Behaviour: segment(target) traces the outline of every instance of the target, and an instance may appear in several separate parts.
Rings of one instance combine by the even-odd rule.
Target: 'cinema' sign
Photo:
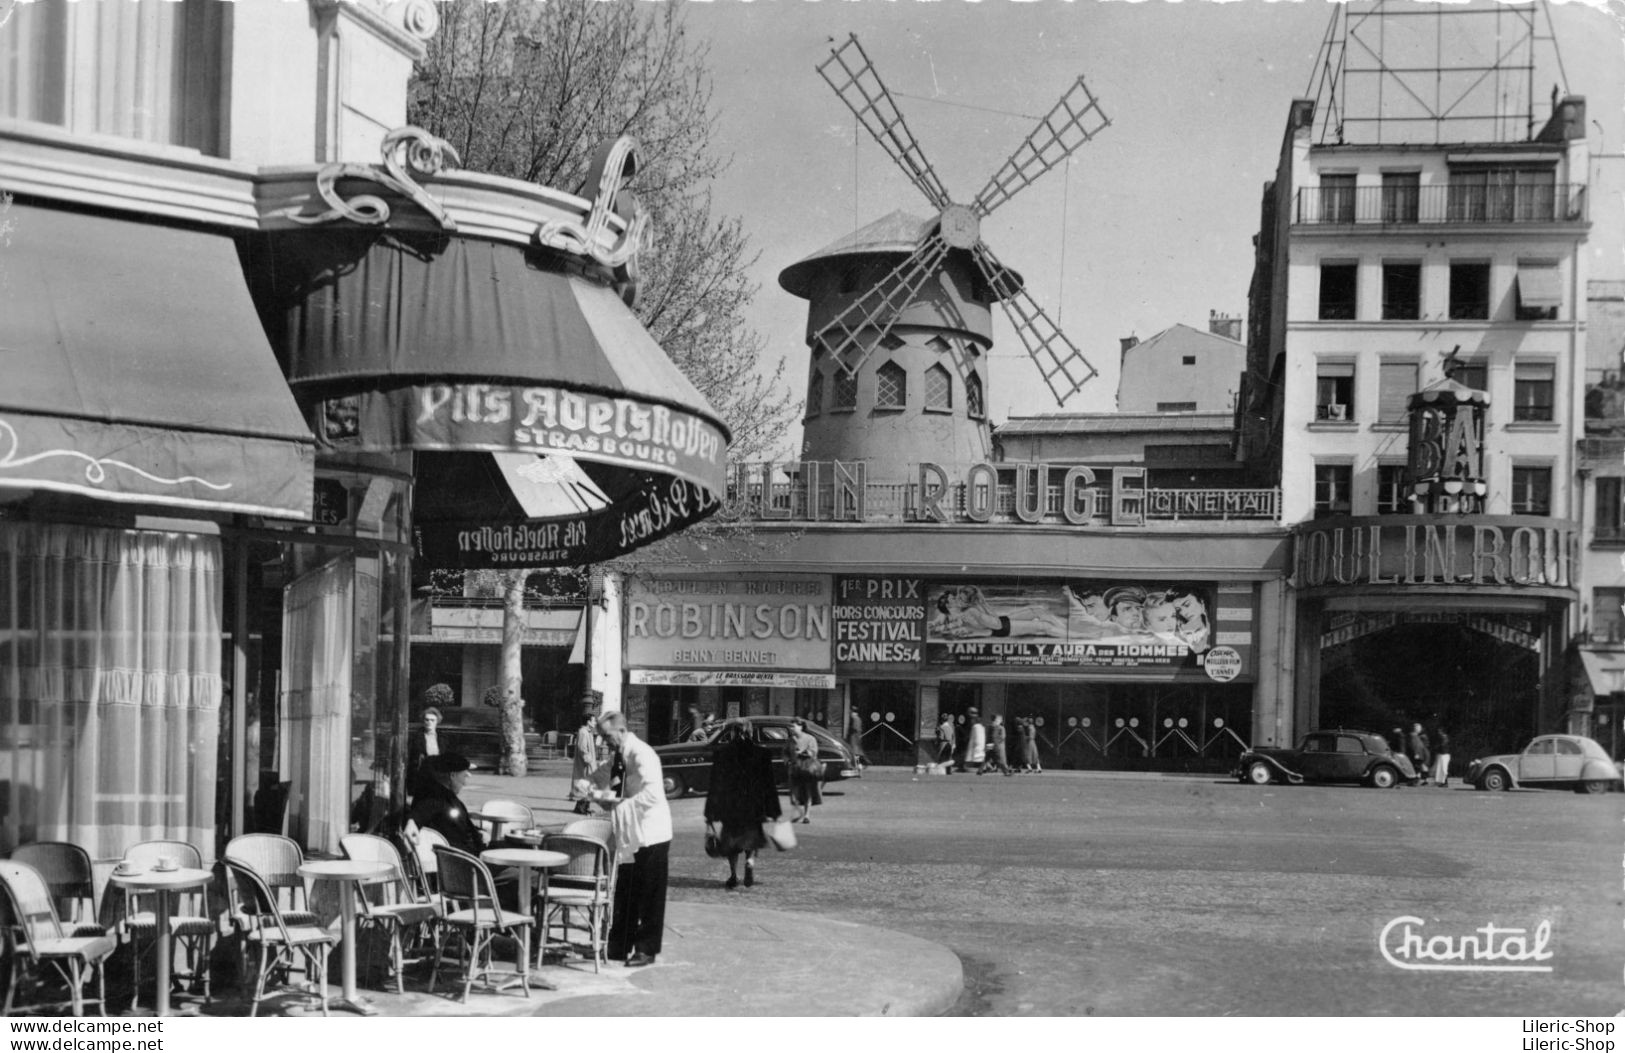
[[[1454,586],[1518,588],[1573,593],[1577,535],[1574,523],[1541,517],[1381,516],[1317,520],[1303,526],[1295,541],[1295,580],[1298,588]]]

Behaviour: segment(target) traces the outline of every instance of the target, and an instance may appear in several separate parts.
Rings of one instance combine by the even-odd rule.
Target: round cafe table
[[[355,953],[356,935],[355,885],[385,881],[393,874],[393,868],[384,863],[355,860],[325,860],[307,862],[299,867],[297,873],[314,881],[340,882],[339,896],[342,924],[341,974],[342,978],[342,996],[335,1008],[346,1009],[361,1015],[376,1015],[379,1011],[370,1002],[361,998],[357,990]]]
[[[516,867],[519,875],[518,901],[523,909],[532,902],[532,870],[546,870],[566,865],[570,858],[564,853],[531,848],[495,848],[483,851],[480,857],[485,863]],[[546,884],[543,885],[542,906],[537,927],[545,926],[546,916]],[[545,937],[537,940],[537,967],[541,968]]]
[[[490,843],[494,844],[502,840],[505,825],[516,821],[511,815],[501,814],[491,814],[470,810],[468,814],[474,820],[491,824]]]
[[[171,955],[171,893],[205,887],[213,878],[210,870],[195,868],[178,868],[171,870],[152,869],[133,873],[112,873],[110,880],[119,887],[135,891],[156,893],[155,919],[156,931],[155,950],[157,991],[154,1015],[161,1017],[170,1015]]]

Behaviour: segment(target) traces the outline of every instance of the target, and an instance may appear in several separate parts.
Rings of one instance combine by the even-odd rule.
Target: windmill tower
[[[992,306],[999,303],[1059,404],[1093,378],[1097,371],[1026,292],[1021,275],[1000,263],[980,237],[980,222],[1110,124],[1080,76],[969,205],[954,202],[918,145],[855,36],[848,37],[817,70],[935,210],[928,218],[896,211],[786,268],[779,276],[782,288],[809,301],[807,340],[812,351],[805,422],[805,460],[868,461],[871,480],[901,478],[908,465],[923,461],[965,466],[989,458],[987,353],[992,343]]]

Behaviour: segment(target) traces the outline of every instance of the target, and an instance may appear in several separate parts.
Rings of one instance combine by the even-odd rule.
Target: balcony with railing
[[[928,503],[950,522],[1018,523],[1122,525],[1125,520],[1165,523],[1246,521],[1279,522],[1281,501],[1279,488],[1172,488],[1125,489],[1114,495],[1109,486],[1072,489],[1073,515],[1067,516],[1068,487],[1046,485],[1041,510],[1024,518],[1017,513],[1018,493],[1015,485],[1001,481],[990,495],[988,484],[950,483],[938,499],[927,502],[918,483],[862,483],[861,503],[853,488],[839,495],[835,485],[812,487],[793,479],[764,484],[753,477],[747,486],[731,486],[719,518],[750,521],[903,523],[935,520]]]
[[[1297,193],[1293,221],[1301,225],[1389,226],[1431,224],[1456,225],[1583,223],[1588,219],[1587,187],[1583,184],[1539,184],[1512,186],[1453,185],[1394,187],[1361,187],[1325,186],[1301,188]]]

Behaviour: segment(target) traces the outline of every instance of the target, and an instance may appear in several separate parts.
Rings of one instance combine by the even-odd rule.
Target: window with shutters
[[[1622,507],[1622,478],[1612,477],[1597,477],[1595,487],[1595,541],[1617,542],[1625,541],[1625,511]]]
[[[1406,467],[1402,462],[1378,465],[1376,510],[1378,514],[1404,514],[1410,511],[1407,489],[1404,485]]]
[[[928,368],[925,377],[925,410],[930,411],[946,412],[952,410],[952,386],[951,377],[947,369],[939,364]]]
[[[1521,362],[1514,365],[1514,395],[1513,420],[1528,422],[1549,422],[1554,420],[1555,364],[1551,362]]]
[[[1402,423],[1408,420],[1408,400],[1418,389],[1419,367],[1415,361],[1383,361],[1379,368],[1378,422],[1387,423]]]
[[[887,362],[880,366],[876,374],[876,407],[887,409],[902,409],[906,407],[907,395],[907,376],[903,368],[895,362]]]
[[[1320,362],[1317,369],[1315,419],[1321,421],[1345,421],[1354,419],[1354,394],[1355,368],[1353,363],[1341,362]]]
[[[1514,465],[1512,471],[1512,493],[1511,505],[1513,514],[1546,516],[1550,514],[1551,498],[1552,470],[1547,466]]]

